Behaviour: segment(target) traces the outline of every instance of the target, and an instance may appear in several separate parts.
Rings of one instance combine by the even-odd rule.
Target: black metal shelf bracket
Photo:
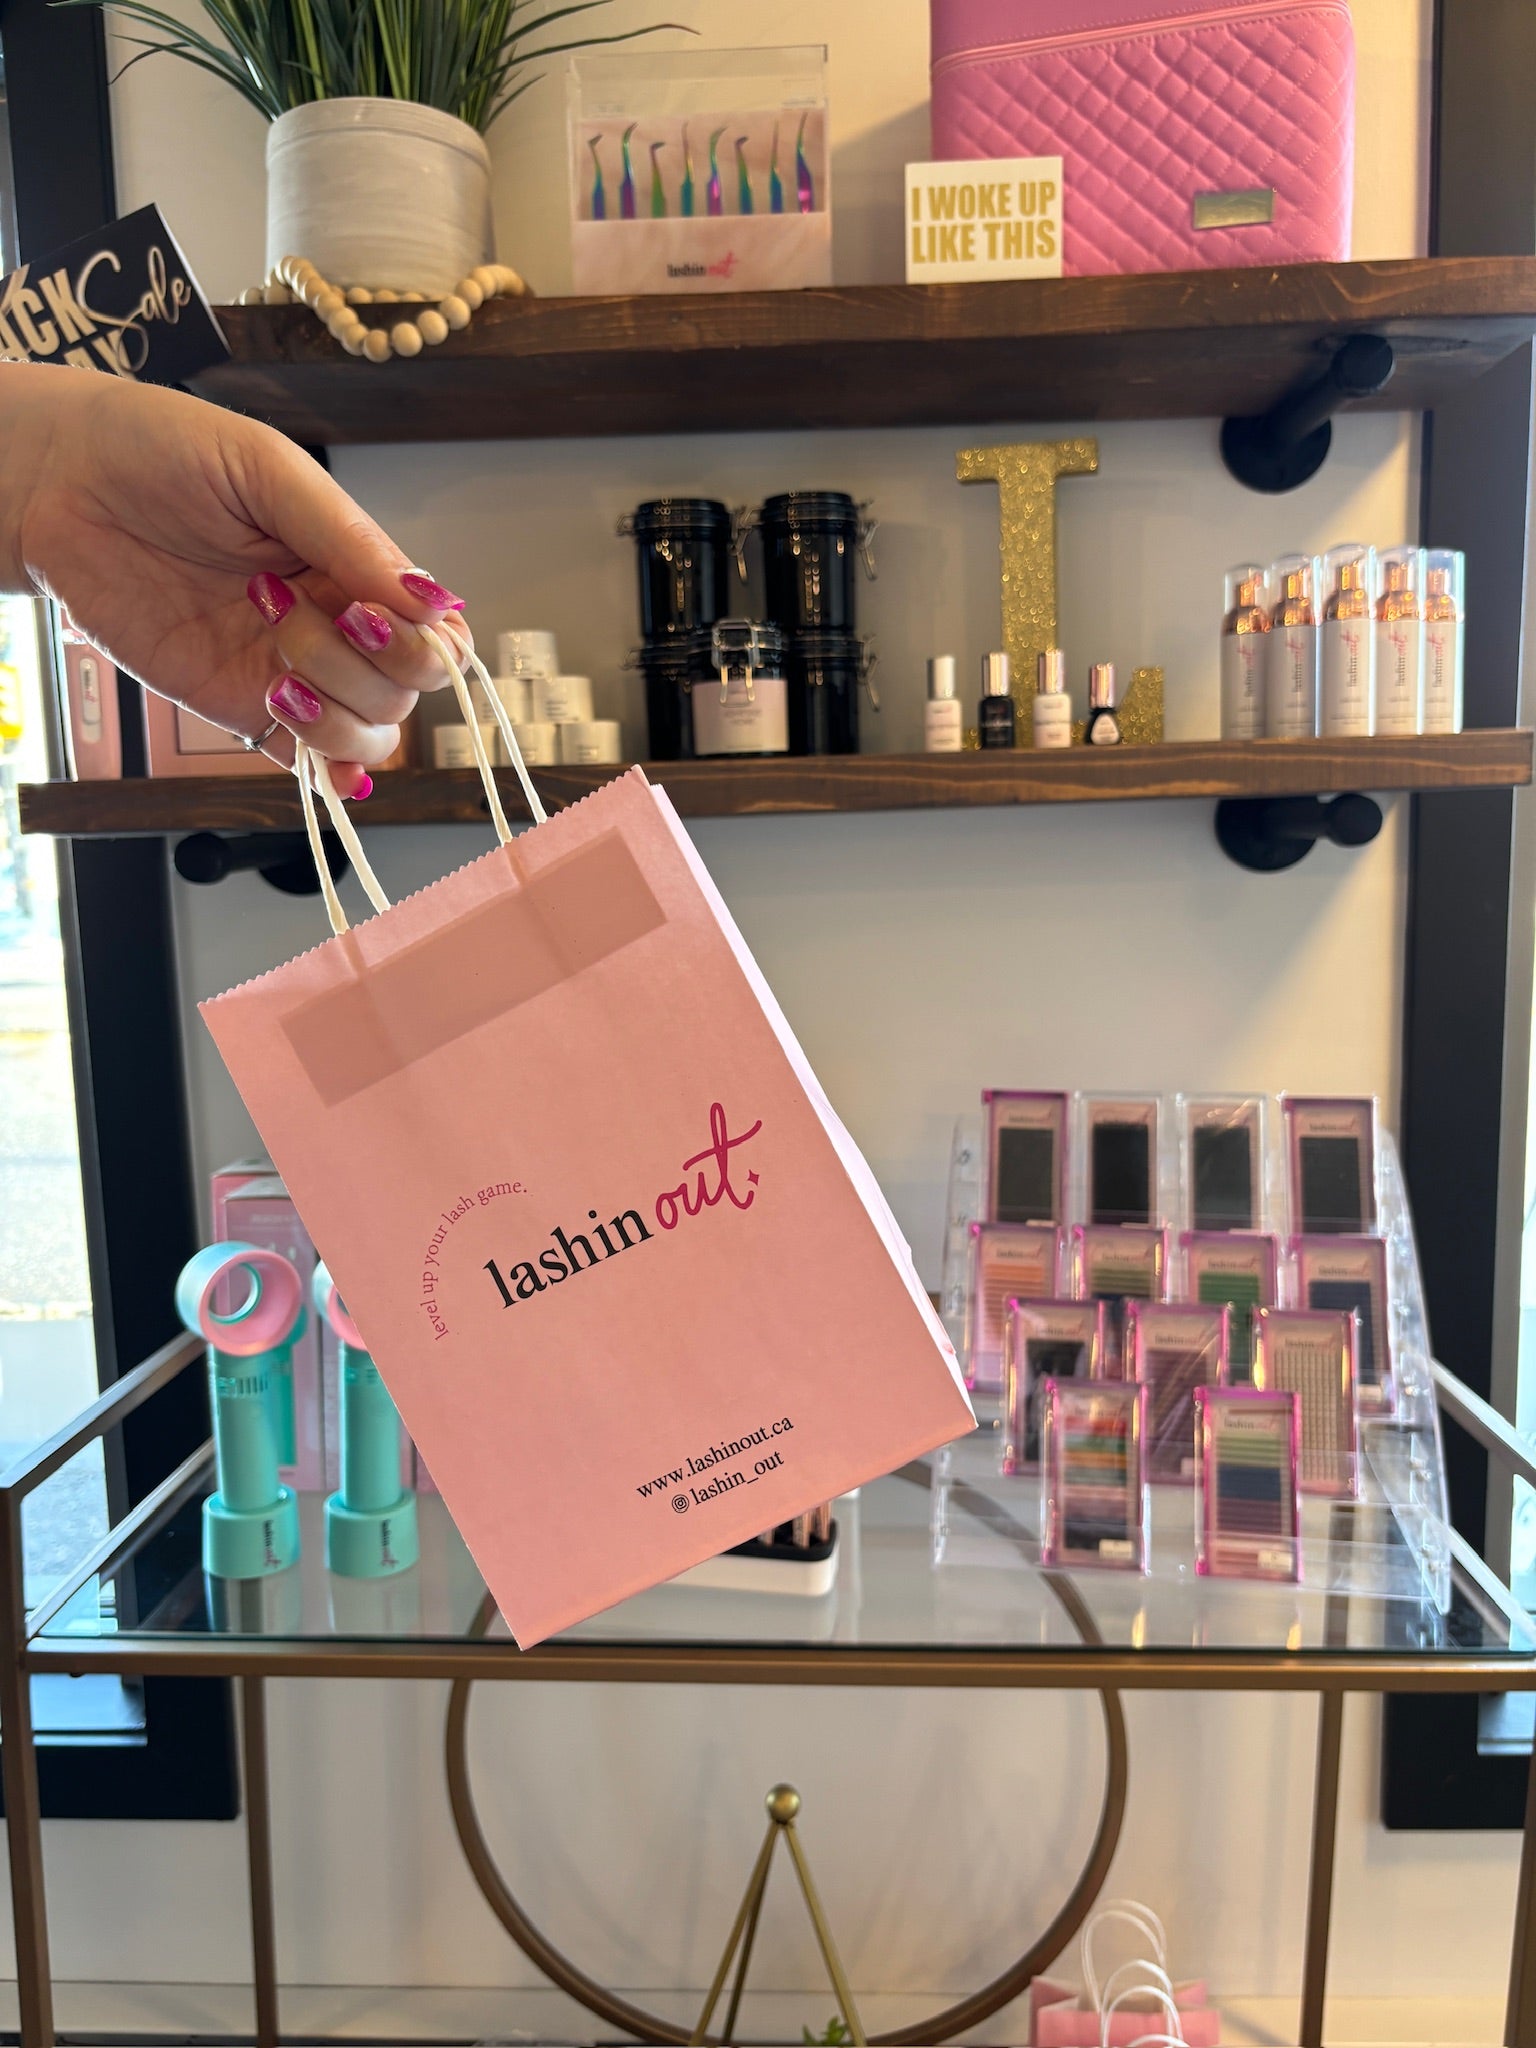
[[[307,838],[303,833],[262,833],[228,836],[206,831],[188,836],[177,843],[173,856],[176,873],[189,883],[213,885],[236,873],[255,870],[269,885],[285,894],[304,897],[320,894],[320,883]],[[324,831],[322,838],[332,879],[339,878],[347,866],[346,854],[334,832]]]
[[[1378,335],[1353,335],[1339,347],[1321,378],[1296,389],[1263,414],[1223,421],[1220,442],[1222,457],[1231,475],[1249,488],[1270,494],[1289,491],[1308,481],[1321,468],[1332,444],[1331,416],[1342,406],[1382,390],[1393,374],[1396,361],[1392,344]]]
[[[1235,863],[1255,873],[1279,872],[1298,863],[1320,838],[1345,848],[1366,845],[1381,831],[1382,811],[1374,798],[1349,792],[1328,799],[1315,796],[1223,799],[1216,805],[1215,834],[1224,853]]]

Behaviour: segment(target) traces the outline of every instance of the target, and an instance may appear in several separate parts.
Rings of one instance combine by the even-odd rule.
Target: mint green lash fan
[[[176,1308],[186,1328],[207,1343],[216,1464],[216,1492],[203,1502],[203,1563],[206,1573],[221,1579],[254,1580],[287,1570],[300,1556],[299,1512],[295,1494],[279,1482],[278,1399],[275,1383],[291,1372],[291,1348],[303,1327],[302,1282],[293,1264],[279,1253],[240,1243],[223,1243],[201,1250],[183,1269],[176,1287]],[[238,1282],[242,1274],[247,1284],[244,1299],[226,1315],[214,1309],[226,1282]]]
[[[348,1578],[385,1578],[415,1565],[420,1555],[415,1491],[402,1486],[402,1430],[396,1406],[322,1262],[314,1275],[313,1297],[316,1310],[339,1340],[340,1489],[325,1502],[327,1568]]]

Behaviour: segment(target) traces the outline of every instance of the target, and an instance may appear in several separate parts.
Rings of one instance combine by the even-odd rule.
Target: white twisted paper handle
[[[1170,1998],[1175,1995],[1171,1979],[1164,1968],[1147,1958],[1133,1958],[1117,1966],[1105,1980],[1099,1995],[1098,2004],[1101,2009],[1115,2000],[1124,1992],[1163,1990]]]
[[[1152,1953],[1150,1958],[1166,1975],[1168,1958],[1166,1934],[1161,1920],[1151,1908],[1134,1899],[1111,1899],[1100,1903],[1085,1925],[1081,1940],[1081,1957],[1086,1999],[1090,2010],[1101,2010],[1104,1998],[1099,1982],[1095,1961],[1096,1938],[1101,1928],[1112,1921],[1132,1927],[1137,1934],[1151,1943]]]
[[[350,927],[325,856],[314,798],[317,786],[333,827],[374,910],[387,910],[391,905],[368,860],[350,814],[335,789],[328,760],[296,740],[294,770],[299,787],[306,832],[333,934],[343,935]],[[514,835],[504,811],[467,680],[461,669],[455,644],[437,627],[417,628],[434,645],[450,677],[467,728],[498,841],[506,845]],[[547,815],[522,758],[509,713],[497,694],[483,661],[466,647],[465,655],[492,711],[535,824],[545,823]]]
[[[1114,2015],[1119,2008],[1133,1998],[1149,1998],[1163,2007],[1167,2022],[1164,2026],[1161,2015],[1150,2020],[1147,2032],[1137,2036],[1130,2048],[1149,2048],[1153,2041],[1165,2045],[1170,2040],[1183,2046],[1182,2023],[1175,2000],[1157,1985],[1133,1986],[1128,1985],[1105,2005],[1101,2018],[1101,2048],[1109,2048]]]

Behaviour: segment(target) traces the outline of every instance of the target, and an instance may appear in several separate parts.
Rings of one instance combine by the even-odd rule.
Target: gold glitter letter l
[[[957,452],[956,471],[959,482],[994,481],[998,485],[1003,644],[1010,656],[1013,696],[1019,713],[1019,746],[1032,745],[1032,702],[1035,692],[1037,654],[1043,649],[1058,644],[1055,485],[1060,476],[1096,473],[1099,464],[1097,439],[1087,437],[1068,440],[971,448]]]

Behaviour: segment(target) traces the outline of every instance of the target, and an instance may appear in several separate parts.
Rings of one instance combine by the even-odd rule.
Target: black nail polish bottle
[[[1016,708],[1010,693],[1010,666],[1007,652],[995,651],[984,656],[982,667],[982,691],[978,717],[980,746],[982,750],[1011,749],[1016,746]]]
[[[1089,673],[1089,698],[1090,712],[1086,736],[1090,745],[1121,744],[1122,737],[1115,711],[1117,693],[1115,666],[1111,663],[1092,664]]]

